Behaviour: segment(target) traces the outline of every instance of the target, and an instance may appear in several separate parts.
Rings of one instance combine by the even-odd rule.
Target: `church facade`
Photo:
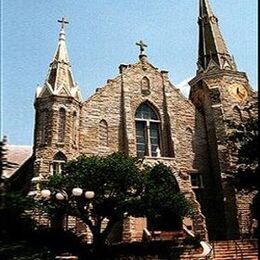
[[[227,119],[239,122],[257,115],[256,95],[250,86],[246,73],[238,71],[234,59],[229,53],[219,29],[217,17],[213,13],[207,0],[200,0],[199,27],[199,47],[198,68],[195,76],[190,82],[190,95],[188,100],[169,80],[167,71],[156,68],[149,60],[144,50],[146,44],[139,42],[140,52],[138,61],[134,64],[120,64],[118,76],[108,80],[106,85],[98,89],[91,97],[84,101],[81,96],[79,86],[75,83],[67,51],[64,26],[66,22],[63,18],[57,48],[49,68],[48,74],[43,86],[37,89],[35,103],[35,123],[33,157],[34,181],[46,180],[51,175],[61,173],[64,163],[81,155],[104,155],[119,151],[141,159],[147,164],[153,165],[161,161],[170,167],[179,185],[180,191],[193,202],[195,211],[194,219],[184,220],[193,231],[205,239],[218,239],[237,238],[241,229],[246,230],[245,220],[249,213],[250,195],[236,194],[228,182],[225,174],[235,164],[234,155],[227,149],[226,140],[228,130]],[[145,220],[131,219],[125,222],[124,231],[128,240],[137,240],[145,225]]]

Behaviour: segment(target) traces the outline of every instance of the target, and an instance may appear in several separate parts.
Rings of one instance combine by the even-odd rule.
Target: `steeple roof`
[[[38,92],[37,97],[43,97],[51,95],[68,96],[72,96],[78,99],[81,99],[80,95],[79,88],[74,80],[69,59],[68,51],[66,45],[65,24],[69,23],[63,18],[57,21],[61,23],[61,28],[59,33],[58,44],[52,60],[50,64],[48,74],[45,83],[44,87]]]
[[[218,19],[213,13],[210,5],[209,0],[199,0],[199,16],[198,20],[199,28],[199,47],[198,68],[198,72],[200,72],[208,69],[209,65],[212,66],[212,64],[220,69],[232,70],[236,70],[236,65],[233,59],[229,53],[223,37],[220,31],[218,23]]]

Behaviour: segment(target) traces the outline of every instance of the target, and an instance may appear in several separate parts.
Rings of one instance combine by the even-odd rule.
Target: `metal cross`
[[[144,54],[144,49],[145,51],[144,47],[149,47],[147,45],[142,42],[142,40],[140,40],[139,44],[137,41],[136,46],[137,44],[140,48],[140,53],[141,55]]]
[[[61,23],[61,29],[64,29],[65,28],[65,24],[69,24],[68,20],[67,22],[66,20],[63,16],[62,19],[57,21],[60,23]]]

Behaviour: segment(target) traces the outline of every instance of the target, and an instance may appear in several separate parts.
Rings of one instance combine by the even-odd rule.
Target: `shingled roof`
[[[9,178],[26,162],[32,155],[32,146],[20,145],[6,145],[6,158],[9,163],[12,166],[9,168],[4,170],[4,174],[3,175],[8,178]]]

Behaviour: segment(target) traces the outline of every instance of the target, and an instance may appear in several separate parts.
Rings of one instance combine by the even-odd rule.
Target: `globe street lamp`
[[[42,197],[47,199],[50,198],[51,194],[51,191],[47,189],[43,189],[45,190],[41,190],[41,195]]]
[[[94,191],[87,191],[84,192],[81,188],[77,187],[72,189],[72,195],[76,197],[78,197],[82,196],[83,192],[85,193],[84,194],[85,198],[89,200],[94,198],[95,196],[95,195]],[[64,191],[60,191],[56,193],[55,194],[55,198],[58,200],[67,200],[68,198],[68,194]],[[51,191],[47,189],[44,189],[40,191],[42,197],[46,199],[50,199],[52,194],[54,195]]]
[[[94,191],[82,191],[84,190],[78,187],[72,189],[71,194],[72,195],[68,196],[67,192],[63,190],[57,191],[52,191],[48,189],[44,189],[40,191],[40,193],[41,197],[45,200],[56,199],[56,200],[61,202],[63,201],[67,201],[69,205],[73,207],[77,207],[77,202],[75,201],[69,201],[70,198],[78,200],[76,199],[82,197],[83,193],[85,198],[86,198],[88,202],[86,204],[84,207],[85,212],[90,216],[91,212],[91,210],[93,207],[91,203],[91,201],[95,196],[95,195]]]

